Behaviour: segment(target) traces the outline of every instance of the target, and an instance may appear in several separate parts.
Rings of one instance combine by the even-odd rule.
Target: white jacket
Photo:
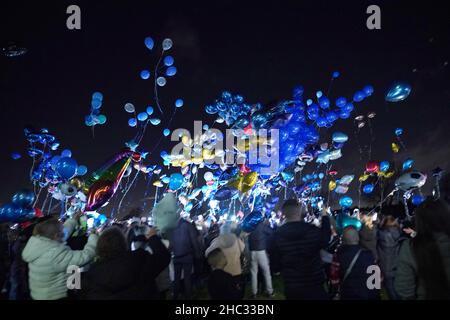
[[[27,243],[22,253],[23,260],[28,263],[29,271],[29,284],[31,297],[35,300],[54,300],[67,297],[67,279],[69,275],[67,272],[67,268],[72,265],[81,267],[91,261],[95,256],[95,252],[98,236],[94,234],[91,234],[83,250],[76,251],[62,243],[44,237],[36,236],[32,236]]]
[[[233,276],[241,275],[242,273],[241,258],[240,260],[241,254],[244,250],[245,246],[244,242],[233,233],[229,233],[225,234],[221,234],[211,242],[210,246],[206,249],[205,256],[206,258],[209,254],[209,253],[218,248],[220,248],[224,254],[226,258],[227,262],[223,270]]]

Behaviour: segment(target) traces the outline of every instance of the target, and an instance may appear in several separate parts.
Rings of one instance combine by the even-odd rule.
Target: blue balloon
[[[141,79],[146,80],[150,78],[150,72],[147,70],[142,70],[140,73],[140,75]]]
[[[348,196],[344,196],[340,198],[339,203],[343,208],[347,208],[352,206],[353,202],[352,198]]]
[[[303,94],[304,90],[303,86],[298,86],[293,89],[293,96],[296,97],[301,97]]]
[[[258,224],[262,222],[264,218],[263,214],[259,211],[253,211],[247,215],[242,222],[242,227],[241,225],[242,230],[248,233],[254,231]]]
[[[157,118],[151,118],[150,121],[152,125],[159,125],[161,122],[161,120]]]
[[[154,46],[154,42],[152,38],[150,37],[146,37],[144,41],[145,45],[148,49],[152,50]]]
[[[74,159],[67,157],[61,157],[57,163],[55,167],[55,170],[63,180],[68,180],[75,176],[78,165],[76,161]]]
[[[154,111],[153,107],[152,106],[148,106],[146,110],[146,111],[148,115],[152,115]]]
[[[333,123],[335,121],[339,118],[339,114],[335,111],[330,111],[326,114],[326,118],[329,123]]]
[[[11,157],[13,160],[17,160],[21,158],[21,155],[18,153],[13,153],[12,152]]]
[[[184,105],[184,101],[181,99],[177,99],[175,102],[175,106],[178,108],[180,108]]]
[[[412,166],[414,162],[415,161],[409,158],[407,159],[403,162],[402,168],[403,166],[403,170],[407,170],[411,169]]]
[[[94,92],[92,96],[92,100],[98,100],[102,101],[103,99],[103,94],[99,92]]]
[[[354,107],[352,103],[350,102],[346,104],[345,105],[341,110],[342,111],[344,111],[346,113],[351,113],[354,109]]]
[[[166,71],[166,75],[169,76],[174,76],[177,72],[177,68],[174,66],[170,66],[172,67],[168,67]]]
[[[12,197],[12,203],[20,207],[31,207],[33,204],[35,200],[35,195],[33,191],[29,190],[22,190],[18,192]]]
[[[101,107],[102,103],[102,101],[97,99],[93,99],[91,102],[91,107],[94,109],[99,109]]]
[[[214,200],[222,201],[230,199],[240,192],[237,189],[226,186],[224,186],[216,191],[214,195]]]
[[[163,61],[164,61],[164,65],[170,67],[168,66],[172,66],[174,62],[174,58],[173,57],[169,55],[170,56],[166,56]]]
[[[163,135],[167,137],[168,136],[169,136],[171,131],[169,131],[171,130],[167,128],[163,130]]]
[[[328,109],[330,106],[330,101],[327,97],[323,96],[321,96],[318,101],[321,108],[326,109]]]
[[[161,179],[162,182],[167,184],[168,183],[170,182],[170,177],[166,176],[162,178]]]
[[[390,167],[390,163],[387,161],[384,161],[380,162],[379,168],[381,169],[378,169],[382,172],[386,172]]]
[[[141,121],[146,121],[148,119],[148,115],[147,112],[141,112],[143,113],[139,113],[137,117],[138,120]]]
[[[337,107],[341,108],[345,106],[347,103],[347,99],[344,97],[340,97],[338,98],[337,98],[335,103]]]
[[[369,96],[371,96],[373,94],[374,90],[373,86],[369,85],[368,85],[364,87],[363,90],[364,93],[366,97]]]
[[[398,102],[403,100],[407,98],[411,92],[412,89],[410,85],[406,83],[402,82],[397,82],[393,84],[392,84],[388,90],[388,91],[385,98],[387,102]]]
[[[130,118],[128,121],[128,125],[131,127],[135,127],[137,124],[137,120],[134,118]]]
[[[321,116],[317,117],[316,122],[317,126],[320,127],[325,127],[329,124],[328,123],[325,117],[319,117]]]
[[[337,233],[342,234],[343,230],[348,227],[353,227],[357,229],[358,231],[362,228],[362,224],[361,221],[356,218],[351,217],[341,212],[341,214],[340,212],[336,218]]]
[[[340,75],[341,74],[337,71],[334,71],[332,75],[333,78],[338,78]]]
[[[334,132],[332,135],[332,141],[338,143],[346,143],[344,142],[348,141],[348,137],[345,133],[341,132]]]
[[[343,119],[348,119],[350,117],[350,113],[345,111],[346,110],[341,110],[339,114],[340,118]]]
[[[168,155],[169,154],[165,151],[161,151],[160,154],[161,158],[165,159]]]
[[[412,203],[416,206],[420,205],[425,199],[426,198],[419,194],[418,195],[414,195],[412,198]]]
[[[363,100],[364,100],[365,96],[364,92],[362,91],[356,91],[353,97],[353,99],[355,102],[359,102]]]
[[[363,186],[363,192],[367,194],[373,193],[372,192],[374,189],[374,185],[372,184],[367,184]]]
[[[398,136],[402,135],[403,131],[403,129],[401,128],[396,128],[395,131],[395,135]]]
[[[78,176],[82,176],[86,174],[87,172],[87,167],[83,165],[79,166],[78,165],[76,173]]]
[[[66,149],[62,151],[61,156],[62,157],[69,157],[69,159],[72,155],[72,154],[71,150],[67,149]]]
[[[169,188],[172,190],[177,190],[183,185],[184,179],[183,175],[179,173],[173,173],[170,177]]]

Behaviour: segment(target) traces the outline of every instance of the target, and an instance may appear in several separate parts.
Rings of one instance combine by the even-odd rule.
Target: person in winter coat
[[[280,270],[284,281],[286,299],[305,299],[320,300],[328,298],[324,288],[325,275],[320,255],[320,250],[328,245],[331,233],[330,225],[328,215],[325,210],[323,213],[322,223],[320,228],[304,222],[302,218],[302,206],[297,200],[293,199],[285,202],[282,207],[282,212],[286,219],[286,223],[277,229],[274,236],[274,247],[271,251],[273,255],[274,272]]]
[[[237,300],[241,299],[241,294],[240,290],[238,286],[234,280],[232,275],[228,273],[223,270],[227,263],[226,257],[221,249],[218,248],[213,250],[208,254],[207,258],[208,262],[211,267],[212,271],[208,279],[208,289],[209,295],[212,300]]]
[[[172,232],[170,243],[173,255],[174,273],[174,299],[178,299],[180,292],[182,273],[183,271],[184,280],[185,298],[190,299],[192,295],[192,274],[195,259],[199,259],[201,254],[197,231],[193,225],[184,219],[180,219],[176,227]]]
[[[394,288],[394,278],[397,267],[397,262],[401,244],[404,239],[400,226],[397,221],[393,216],[389,215],[383,218],[377,233],[377,248],[379,265],[383,274],[384,278],[383,282],[387,292],[389,299],[394,300],[398,299],[397,295]]]
[[[450,299],[450,211],[449,204],[443,200],[434,200],[428,197],[415,211],[416,233],[416,237],[404,241],[401,247],[397,264],[397,270],[395,274],[394,286],[398,296],[402,299]]]
[[[205,256],[206,258],[214,249],[221,249],[226,259],[226,264],[223,268],[223,271],[230,274],[233,277],[235,285],[239,288],[240,294],[240,299],[242,299],[244,295],[245,285],[245,281],[242,275],[241,255],[245,249],[245,245],[243,241],[238,237],[227,227],[223,229],[225,233],[221,234],[211,242],[210,246],[206,249]]]
[[[374,288],[370,289],[367,285],[368,278],[372,273],[368,273],[369,267],[375,265],[375,260],[370,250],[363,248],[360,244],[358,232],[354,227],[346,227],[343,232],[342,244],[338,249],[334,256],[330,272],[332,285],[339,288],[340,300],[379,300],[379,289]]]
[[[142,247],[132,251],[128,250],[125,235],[117,228],[113,227],[104,231],[99,238],[96,252],[98,259],[90,268],[82,278],[82,298],[90,300],[141,300],[158,299],[159,295],[155,279],[168,265],[170,261],[170,253],[156,234],[156,229],[150,227],[146,236],[148,245],[152,252],[150,253]]]
[[[83,250],[72,250],[63,243],[63,226],[57,219],[52,219],[37,224],[33,231],[33,235],[27,243],[22,253],[23,260],[28,263],[29,273],[29,284],[31,297],[35,300],[54,300],[67,298],[68,292],[67,283],[68,275],[67,270],[69,266],[76,266],[81,267],[92,261],[95,256],[95,250],[98,238],[97,234],[91,234]]]
[[[264,278],[265,283],[265,287],[269,296],[273,296],[273,291],[271,273],[269,263],[268,255],[266,249],[267,249],[268,239],[267,241],[268,235],[267,226],[262,220],[256,227],[249,235],[248,240],[251,258],[251,264],[250,271],[251,275],[252,293],[253,298],[255,298],[257,294],[258,288],[258,267],[260,267],[262,271]]]

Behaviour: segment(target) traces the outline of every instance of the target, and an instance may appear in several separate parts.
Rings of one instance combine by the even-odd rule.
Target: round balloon
[[[35,195],[33,191],[29,190],[23,190],[18,192],[13,196],[12,201],[14,204],[20,207],[31,207],[33,204],[35,200]]]
[[[76,161],[74,159],[67,157],[61,157],[57,163],[55,167],[55,171],[57,172],[62,179],[67,180],[75,176],[76,172],[78,166]]]

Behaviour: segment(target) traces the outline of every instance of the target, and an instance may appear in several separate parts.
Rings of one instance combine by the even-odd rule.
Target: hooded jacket
[[[316,287],[321,286],[325,280],[325,275],[320,255],[320,250],[328,245],[331,233],[329,218],[325,215],[322,219],[322,226],[319,228],[301,221],[297,222],[287,222],[275,231],[273,245],[271,249],[272,254],[271,261],[274,271],[280,270],[283,277],[286,289],[291,290],[301,290],[304,288]]]
[[[68,277],[67,268],[72,265],[80,267],[90,262],[95,256],[95,250],[98,238],[96,234],[91,234],[83,250],[72,250],[66,245],[60,242],[39,236],[32,236],[26,245],[22,253],[23,260],[28,263],[30,295],[35,300],[52,300],[61,299],[67,297],[67,281]]]

